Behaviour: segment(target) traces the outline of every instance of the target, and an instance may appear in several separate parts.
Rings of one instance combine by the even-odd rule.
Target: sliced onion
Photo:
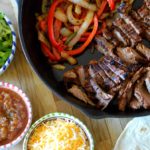
[[[67,28],[63,27],[60,31],[61,35],[66,37],[67,35],[67,37],[71,35],[73,32],[72,32]]]
[[[78,61],[74,58],[70,56],[66,53],[65,52],[61,52],[61,57],[68,61],[71,65],[75,65],[77,62]]]
[[[101,20],[105,19],[109,17],[110,13],[103,13],[100,18]]]
[[[60,64],[59,64],[52,65],[53,68],[57,70],[64,70],[66,67],[64,65]]]
[[[44,36],[44,32],[38,30],[38,40],[45,44],[49,49],[50,47],[50,45],[45,35]]]
[[[56,18],[61,21],[65,23],[67,22],[67,17],[65,13],[64,13],[62,9],[58,8],[57,10],[56,8],[55,14],[55,18]]]
[[[99,8],[101,4],[101,0],[96,0],[97,7]]]
[[[82,7],[93,11],[97,11],[97,8],[95,4],[91,4],[88,2],[84,0],[68,0],[71,2],[75,4],[77,4]]]
[[[93,19],[94,13],[93,11],[88,11],[88,12],[83,23],[82,24],[78,32],[77,31],[77,35],[72,39],[68,45],[69,47],[73,47],[80,39],[83,33],[85,33],[91,23]]]
[[[73,30],[75,31],[73,32],[78,32],[78,31],[80,28],[80,26],[74,26]]]
[[[72,4],[68,6],[67,11],[67,17],[69,22],[74,25],[81,25],[83,21],[83,19],[78,19],[74,17],[72,13],[73,11],[73,5]]]
[[[75,13],[79,15],[82,13],[81,7],[78,5],[76,5],[75,8]]]

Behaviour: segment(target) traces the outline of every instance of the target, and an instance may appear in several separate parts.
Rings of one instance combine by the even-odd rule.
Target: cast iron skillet
[[[35,17],[35,13],[40,12],[41,4],[41,0],[18,0],[19,4],[19,27],[20,37],[24,53],[26,57],[26,58],[33,69],[36,73],[49,88],[50,89],[58,96],[65,101],[68,102],[73,105],[92,118],[98,119],[106,117],[131,117],[147,115],[149,114],[149,110],[140,110],[136,111],[128,110],[125,112],[120,112],[117,108],[115,101],[109,105],[109,107],[104,111],[103,112],[78,100],[69,94],[67,92],[63,84],[62,79],[63,72],[59,71],[52,70],[50,66],[41,52],[39,43],[37,37],[37,33],[35,27],[36,21]],[[97,59],[100,57],[100,53],[95,52],[94,54],[91,54],[89,49],[85,53],[78,57],[78,60],[79,64],[87,64],[92,58]],[[135,8],[139,6],[142,2],[142,0],[138,0],[135,4]],[[67,69],[71,68],[68,65]],[[39,87],[34,87],[37,88]]]

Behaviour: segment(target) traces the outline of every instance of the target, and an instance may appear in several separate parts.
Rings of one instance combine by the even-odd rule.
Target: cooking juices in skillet
[[[21,97],[15,92],[14,92],[11,90],[4,88],[0,88],[0,146],[5,144],[9,143],[18,137],[22,132],[26,126],[27,125],[28,117],[27,109],[25,104]]]

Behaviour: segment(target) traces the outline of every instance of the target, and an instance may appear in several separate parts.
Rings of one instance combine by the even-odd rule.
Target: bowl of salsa
[[[3,82],[0,82],[0,149],[5,150],[15,145],[21,141],[27,132],[30,127],[32,120],[32,109],[31,104],[28,98],[24,92],[22,90],[15,86],[11,84]]]
[[[53,149],[62,150],[94,150],[94,141],[92,135],[86,126],[78,119],[73,116],[69,115],[70,114],[59,113],[55,112],[57,113],[51,113],[46,115],[38,120],[33,124],[28,132],[25,137],[23,145],[23,150],[55,150]]]

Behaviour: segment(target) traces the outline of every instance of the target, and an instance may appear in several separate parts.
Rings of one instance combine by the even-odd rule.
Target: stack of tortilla
[[[148,117],[142,117],[136,118],[129,122],[122,133],[118,139],[118,140],[115,146],[114,150],[150,150],[150,116],[146,116]]]

